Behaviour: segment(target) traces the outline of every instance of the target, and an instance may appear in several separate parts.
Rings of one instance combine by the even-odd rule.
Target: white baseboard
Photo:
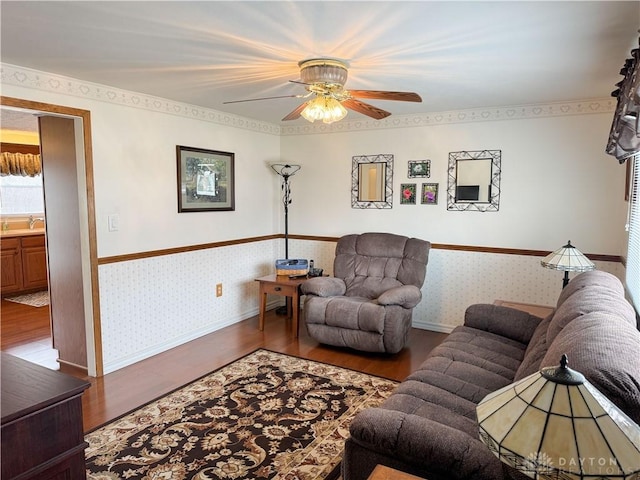
[[[237,317],[213,324],[201,329],[189,332],[187,334],[174,338],[167,342],[160,343],[139,351],[132,355],[120,358],[115,361],[109,363],[105,362],[104,367],[104,374],[110,373],[171,349],[226,327],[255,316],[259,313],[258,308],[255,308],[243,313]],[[277,306],[278,302],[268,302],[267,309]]]
[[[431,322],[419,321],[415,321],[412,323],[412,327],[442,333],[451,333],[456,326],[447,325],[439,324]]]

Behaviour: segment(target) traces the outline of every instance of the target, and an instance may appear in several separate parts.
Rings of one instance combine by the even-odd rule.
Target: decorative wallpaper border
[[[616,105],[616,99],[601,98],[597,99],[541,104],[518,105],[501,107],[492,107],[429,113],[388,117],[382,120],[364,120],[344,121],[327,125],[306,124],[282,127],[282,136],[292,135],[347,132],[367,130],[418,127],[433,125],[454,124],[476,122],[554,117],[576,115],[603,113],[614,113]]]
[[[0,63],[0,84],[5,85],[12,85],[68,95],[141,109],[155,111],[247,130],[274,135],[281,135],[281,130],[278,125],[234,115],[216,110],[157,97],[90,82],[86,82],[72,78],[4,63]]]
[[[5,63],[0,63],[0,84],[5,85],[12,85],[68,95],[180,116],[262,133],[282,136],[335,133],[397,128],[421,127],[425,126],[477,122],[553,117],[614,112],[617,103],[614,98],[591,99],[543,104],[534,104],[481,108],[427,113],[411,115],[396,115],[380,120],[369,119],[339,122],[330,125],[309,123],[283,126],[222,112],[215,110],[103,85]]]

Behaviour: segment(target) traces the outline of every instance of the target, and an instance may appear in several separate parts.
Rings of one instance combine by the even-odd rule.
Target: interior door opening
[[[78,215],[53,214],[54,210],[48,209],[47,228],[47,261],[49,269],[49,290],[52,297],[51,325],[54,332],[54,342],[62,340],[66,353],[59,359],[65,367],[79,368],[91,376],[102,376],[101,339],[100,335],[96,237],[95,232],[95,215],[93,207],[93,173],[91,151],[90,112],[71,108],[17,99],[2,96],[0,108],[18,110],[29,115],[38,114],[41,137],[50,139],[44,148],[43,164],[46,171],[46,158],[50,159],[49,175],[44,171],[43,189],[46,203],[58,196],[61,188],[68,192],[70,200],[74,198],[78,205]],[[65,295],[63,285],[69,279],[52,277],[55,263],[64,265],[67,260],[75,262],[76,272],[79,272],[79,284]],[[56,306],[63,307],[72,299],[75,306],[71,311],[82,325],[65,325],[66,313],[56,314]],[[76,244],[73,248],[61,249],[53,248],[57,238],[58,245],[66,240],[60,240],[61,231],[72,228]],[[54,163],[66,159],[66,165],[53,168]],[[76,259],[65,258],[72,250],[78,255]]]

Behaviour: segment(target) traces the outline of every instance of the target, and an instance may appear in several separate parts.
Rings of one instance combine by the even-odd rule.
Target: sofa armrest
[[[384,305],[399,305],[407,309],[413,308],[419,303],[422,298],[422,294],[419,288],[413,285],[404,285],[402,286],[394,287],[382,293],[377,299],[379,304]]]
[[[346,286],[343,280],[335,277],[314,277],[304,282],[301,286],[302,293],[306,295],[313,295],[322,297],[341,296],[345,294],[346,290]]]
[[[349,427],[351,436],[348,440],[355,443],[368,450],[381,453],[406,463],[417,469],[431,472],[438,478],[458,479],[475,478],[502,478],[502,464],[479,439],[457,429],[419,415],[374,407],[363,410],[355,416]],[[349,462],[348,456],[344,461]]]
[[[526,344],[528,344],[536,328],[542,319],[541,318],[520,310],[512,308],[490,304],[476,304],[468,307],[465,313],[465,318],[464,323],[466,326],[486,331],[492,333]]]

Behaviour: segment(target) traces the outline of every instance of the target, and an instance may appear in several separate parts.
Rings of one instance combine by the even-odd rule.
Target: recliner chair
[[[413,308],[422,300],[421,288],[425,280],[430,243],[424,240],[387,233],[363,233],[343,236],[337,243],[334,264],[334,277],[314,277],[302,284],[301,289],[305,296],[303,316],[309,335],[321,343],[371,352],[398,353],[407,343],[410,329]]]

